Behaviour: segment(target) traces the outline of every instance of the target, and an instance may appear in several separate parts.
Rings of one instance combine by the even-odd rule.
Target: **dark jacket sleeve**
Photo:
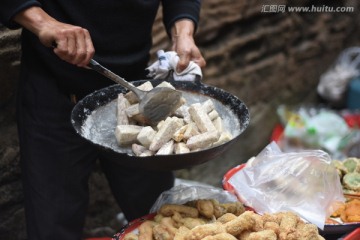
[[[201,3],[201,0],[162,0],[163,10],[163,21],[166,29],[169,36],[171,36],[171,28],[176,21],[180,19],[185,19],[183,18],[189,19],[193,21],[195,25],[195,31],[196,31],[199,19]]]
[[[0,22],[7,27],[12,29],[20,27],[19,25],[12,21],[12,19],[15,15],[23,10],[32,6],[41,6],[40,2],[39,2],[35,0],[3,0],[1,1],[0,10]]]

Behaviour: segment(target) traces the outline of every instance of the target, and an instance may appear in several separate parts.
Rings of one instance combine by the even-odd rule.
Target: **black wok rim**
[[[140,157],[128,154],[129,153],[121,153],[100,144],[92,142],[91,140],[83,136],[82,131],[82,127],[88,116],[96,109],[116,99],[119,93],[125,93],[127,90],[116,84],[100,89],[88,95],[78,102],[74,107],[71,114],[71,120],[73,127],[78,134],[92,144],[100,148],[103,152],[129,158],[134,162],[134,167],[143,164],[147,165],[146,161],[152,161],[154,158],[163,160],[171,158],[181,159],[185,159],[191,156],[193,158],[197,158],[196,162],[182,163],[177,167],[175,163],[173,166],[163,166],[164,169],[177,169],[189,167],[200,164],[214,158],[229,148],[239,137],[248,126],[250,121],[250,114],[246,105],[238,98],[222,89],[204,84],[199,81],[189,82],[171,81],[171,84],[177,89],[196,94],[200,94],[217,100],[230,109],[238,118],[240,126],[239,133],[231,140],[221,145],[194,152],[180,154],[164,155],[157,155],[145,157]],[[149,80],[140,80],[132,82],[136,87]],[[150,80],[153,85],[155,86],[165,80],[157,79],[159,80]],[[208,159],[198,159],[205,155],[206,155]],[[221,98],[218,96],[224,96]],[[91,104],[95,102],[97,104]]]

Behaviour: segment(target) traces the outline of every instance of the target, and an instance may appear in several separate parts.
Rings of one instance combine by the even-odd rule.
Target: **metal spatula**
[[[178,91],[170,88],[161,87],[155,88],[149,91],[143,91],[139,89],[127,81],[123,78],[117,75],[101,65],[99,63],[92,59],[88,65],[92,69],[128,89],[135,93],[139,100],[139,108],[140,112],[143,116],[143,124],[155,125],[156,124],[170,115],[179,107],[181,100],[182,93]]]

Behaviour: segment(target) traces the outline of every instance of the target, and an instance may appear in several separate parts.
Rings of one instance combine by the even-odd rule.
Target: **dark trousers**
[[[19,91],[18,106],[18,124],[25,203],[25,208],[29,240],[77,240],[81,239],[84,220],[88,204],[88,180],[97,159],[101,160],[101,165],[110,185],[112,191],[126,217],[129,221],[147,214],[150,208],[160,193],[172,187],[174,182],[173,172],[154,172],[130,169],[103,158],[96,148],[76,134],[71,125],[70,114],[74,104],[70,101],[69,96],[57,89],[56,84],[49,84],[46,79],[40,79],[30,82],[28,76],[22,76],[21,87]],[[39,93],[39,83],[42,89]]]

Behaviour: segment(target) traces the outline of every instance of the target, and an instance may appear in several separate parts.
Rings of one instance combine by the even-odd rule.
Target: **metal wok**
[[[158,155],[147,157],[138,157],[132,154],[131,146],[127,147],[119,147],[116,141],[114,133],[116,125],[116,107],[117,97],[119,93],[125,93],[127,90],[118,85],[113,85],[94,92],[88,95],[76,104],[72,111],[71,118],[72,124],[77,133],[87,140],[99,147],[107,157],[118,163],[129,167],[153,170],[174,170],[186,168],[209,161],[219,156],[228,149],[237,140],[240,135],[248,126],[250,119],[249,112],[245,104],[235,96],[219,88],[203,84],[199,79],[192,81],[176,81],[167,79],[176,89],[181,91],[188,104],[199,102],[203,102],[209,99],[213,100],[216,109],[223,120],[226,129],[233,135],[233,139],[221,145],[199,151],[184,154],[162,155]],[[150,80],[154,87],[165,80],[163,79],[158,79],[156,80]],[[136,87],[149,80],[132,81]]]

